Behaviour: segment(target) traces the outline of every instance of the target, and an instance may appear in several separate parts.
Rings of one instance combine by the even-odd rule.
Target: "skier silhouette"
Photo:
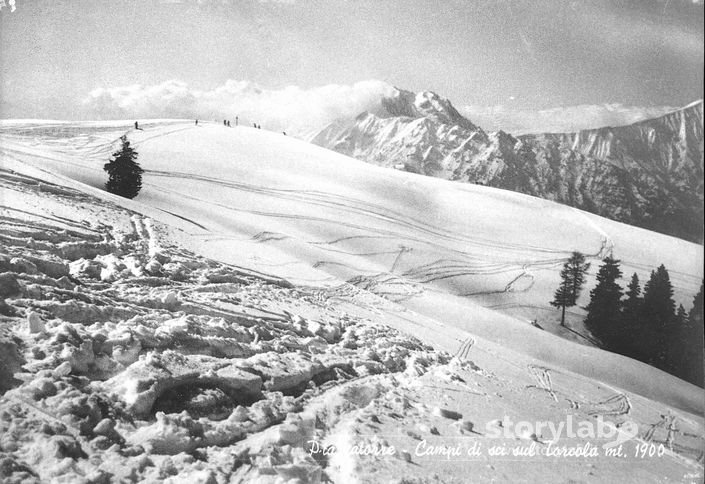
[[[196,127],[198,125],[198,121],[196,118],[195,123]]]
[[[235,119],[236,123],[236,125],[237,127],[239,123],[239,119],[237,115]]]
[[[140,129],[139,128],[138,123],[136,120],[134,124],[136,130]]]

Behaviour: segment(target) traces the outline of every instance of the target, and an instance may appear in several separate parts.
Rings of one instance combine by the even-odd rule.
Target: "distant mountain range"
[[[384,98],[376,110],[362,113],[354,119],[340,119],[310,138],[313,143],[374,164],[456,181],[481,184],[515,191],[566,204],[619,221],[697,242],[703,243],[703,102],[699,101],[663,116],[625,126],[584,130],[573,133],[554,133],[513,136],[503,131],[487,132],[461,115],[448,100],[432,92],[415,93],[397,89],[393,96]]]

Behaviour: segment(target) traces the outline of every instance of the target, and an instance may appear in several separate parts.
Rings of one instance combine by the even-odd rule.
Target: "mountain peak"
[[[401,117],[418,118],[426,117],[440,123],[458,125],[475,131],[480,129],[459,113],[448,99],[443,97],[432,91],[423,91],[416,93],[397,88],[391,96],[386,96],[381,99],[380,107],[372,113],[381,118]]]

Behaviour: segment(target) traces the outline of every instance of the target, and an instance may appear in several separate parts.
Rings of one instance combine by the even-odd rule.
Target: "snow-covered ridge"
[[[674,144],[681,144],[686,150],[689,146],[693,149],[697,148],[698,141],[702,142],[703,136],[703,101],[700,100],[658,118],[641,121],[627,126],[612,127],[584,130],[573,133],[550,133],[539,135],[525,135],[518,138],[530,140],[543,138],[558,141],[565,146],[569,146],[573,151],[602,160],[608,160],[625,156],[636,157],[629,151],[638,149],[647,150],[641,157],[651,156],[648,151],[658,152]],[[638,142],[640,146],[635,146]]]

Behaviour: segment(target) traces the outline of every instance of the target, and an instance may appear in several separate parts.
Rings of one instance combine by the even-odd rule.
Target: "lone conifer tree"
[[[637,274],[633,273],[632,277],[625,294],[626,298],[623,302],[622,307],[622,321],[623,333],[618,335],[620,350],[619,352],[627,356],[643,360],[644,356],[640,350],[641,322],[640,317],[642,313],[643,300],[641,296],[641,289],[639,279]]]
[[[654,271],[652,271],[651,276],[644,288],[644,311],[645,317],[651,320],[656,328],[660,329],[664,329],[672,323],[675,315],[675,302],[673,299],[673,289],[668,272],[663,264]]]
[[[704,324],[703,311],[703,284],[701,281],[701,285],[699,291],[694,298],[692,307],[688,317],[689,321],[694,325],[702,328]]]
[[[104,165],[104,169],[109,175],[108,181],[105,186],[109,192],[131,199],[135,197],[140,191],[142,183],[142,176],[143,170],[136,161],[137,153],[134,149],[130,147],[130,143],[124,134],[120,139],[122,143],[121,149],[112,154],[113,159]]]
[[[649,281],[644,285],[643,313],[642,317],[645,343],[648,350],[648,363],[666,370],[670,365],[668,355],[668,342],[670,334],[674,331],[675,309],[675,302],[673,298],[673,289],[668,272],[663,264],[656,271],[652,271]]]
[[[561,279],[561,284],[554,294],[554,299],[550,304],[558,308],[562,308],[561,325],[565,325],[565,308],[575,306],[585,280],[585,275],[591,264],[585,262],[585,257],[582,253],[575,251],[564,265],[560,273]]]
[[[607,349],[614,351],[620,351],[620,337],[624,329],[621,327],[622,323],[621,305],[622,289],[616,282],[622,275],[619,265],[619,261],[607,256],[597,274],[597,286],[590,292],[591,298],[587,308],[588,314],[585,320],[585,324],[592,334],[601,340]]]
[[[682,358],[681,373],[686,380],[701,387],[705,387],[705,364],[703,342],[705,335],[705,329],[703,315],[703,284],[701,283],[700,289],[693,301],[693,306],[689,313],[685,330],[684,346],[682,348]]]
[[[703,340],[704,336],[703,315],[703,287],[701,283],[700,290],[693,300],[693,307],[687,315],[682,305],[679,305],[675,318],[674,330],[669,334],[670,344],[668,355],[669,371],[690,382],[701,387],[705,387],[704,377]]]
[[[623,311],[625,319],[631,322],[636,322],[642,305],[641,292],[638,275],[634,272],[627,288],[626,294],[626,299],[623,304]]]

